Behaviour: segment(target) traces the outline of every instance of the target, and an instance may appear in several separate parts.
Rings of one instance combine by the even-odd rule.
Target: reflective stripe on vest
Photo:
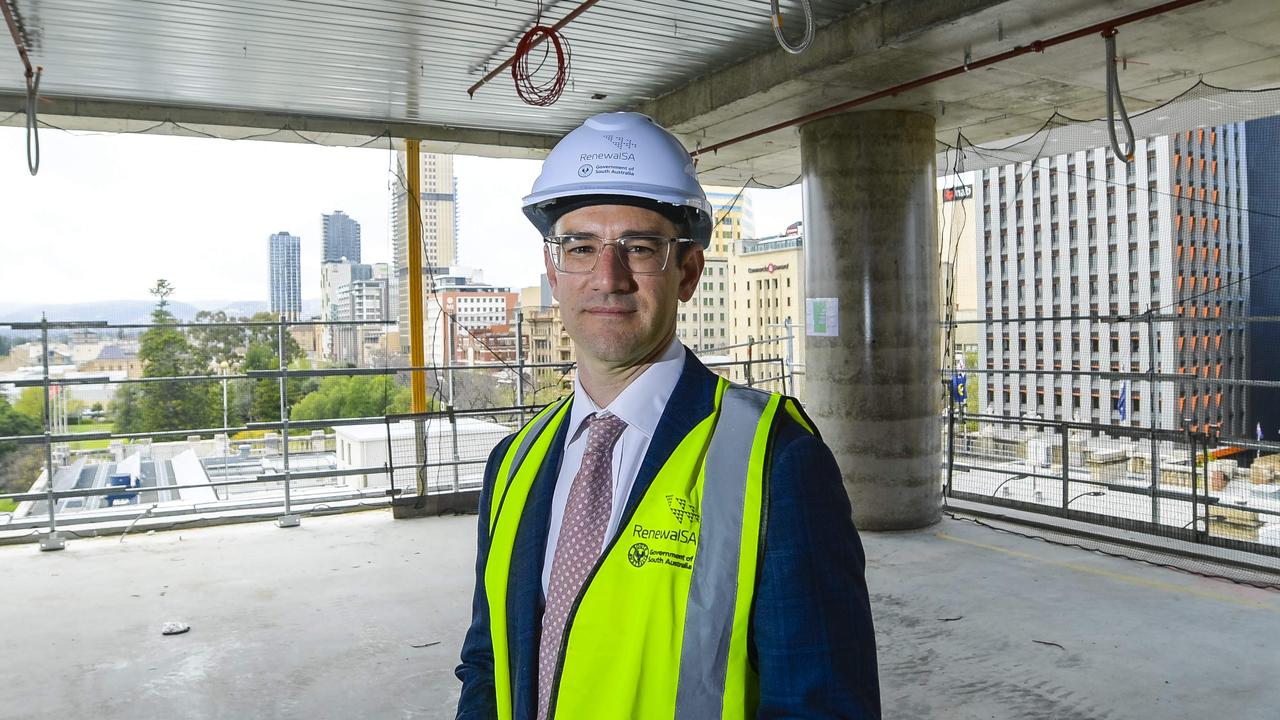
[[[760,430],[760,421],[771,398],[770,394],[732,386],[724,392],[719,419],[707,455],[707,464],[714,472],[704,481],[700,534],[687,603],[675,716],[676,720],[703,720],[722,716],[732,635],[738,608],[742,545],[749,544],[752,555],[758,546],[760,497],[753,498],[755,527],[749,538],[744,531],[744,511],[752,479],[749,473],[755,439]],[[754,557],[751,576],[744,584],[749,589],[754,586]]]
[[[563,641],[561,665],[553,692],[552,715],[567,720],[643,717],[692,719],[737,718],[753,715],[759,688],[747,658],[747,636],[761,536],[766,460],[771,431],[784,403],[782,397],[731,385],[721,378],[716,389],[715,410],[692,429],[671,454],[630,516],[625,517],[571,611]],[[495,687],[499,719],[513,717],[512,677],[507,632],[507,593],[512,549],[531,486],[567,413],[567,403],[551,407],[532,420],[510,445],[499,470],[490,517],[491,540],[485,577],[494,654]]]

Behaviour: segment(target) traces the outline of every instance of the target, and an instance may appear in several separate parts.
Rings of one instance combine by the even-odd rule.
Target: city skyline
[[[149,135],[75,135],[49,130],[41,135],[45,158],[40,177],[31,178],[20,161],[0,163],[0,188],[11,211],[0,213],[0,237],[7,248],[58,247],[58,252],[25,252],[22,263],[0,263],[0,305],[61,304],[149,299],[146,290],[161,276],[178,288],[173,300],[185,302],[244,301],[263,299],[268,282],[267,264],[258,262],[262,238],[284,227],[301,239],[302,300],[318,301],[324,214],[339,208],[362,225],[362,262],[392,262],[390,184],[393,180],[394,154],[385,147],[357,149],[262,141],[236,141]],[[537,233],[520,211],[520,199],[528,192],[541,164],[537,161],[455,156],[459,201],[458,264],[483,270],[487,283],[516,287],[536,285],[543,270]],[[750,190],[759,234],[778,234],[801,216],[799,184],[780,190]],[[0,147],[19,147],[22,141],[22,128],[0,128]],[[180,157],[202,171],[177,178],[171,158]],[[66,197],[77,197],[77,212],[66,213]],[[278,182],[281,167],[289,169],[289,183]],[[185,227],[179,242],[171,230]]]

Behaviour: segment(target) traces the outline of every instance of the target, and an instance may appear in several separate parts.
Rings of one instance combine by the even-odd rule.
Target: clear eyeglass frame
[[[656,235],[639,235],[623,236],[607,240],[590,235],[552,235],[543,237],[557,272],[568,274],[589,274],[595,271],[606,246],[614,246],[616,255],[626,270],[634,275],[648,275],[659,274],[665,271],[670,260],[672,245],[695,242],[688,238],[674,238]],[[646,249],[661,254],[660,261],[658,255],[643,255]],[[578,254],[569,254],[576,250],[591,251]],[[641,263],[634,268],[633,263]]]

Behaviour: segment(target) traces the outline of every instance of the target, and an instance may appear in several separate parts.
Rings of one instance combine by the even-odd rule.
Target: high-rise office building
[[[1138,140],[1131,164],[1116,160],[1109,149],[1100,148],[980,171],[974,187],[978,239],[979,306],[988,321],[980,347],[980,368],[1023,372],[979,374],[979,398],[985,411],[1012,416],[1035,415],[1050,418],[1173,429],[1220,423],[1223,435],[1238,436],[1244,433],[1244,388],[1205,381],[1246,377],[1245,325],[1231,319],[1243,315],[1248,294],[1249,240],[1244,126],[1236,124]],[[1154,398],[1146,380],[1100,378],[1088,372],[1146,372],[1152,357],[1159,374],[1178,374],[1186,379],[1156,382]],[[1012,318],[1082,317],[1134,318],[1124,322],[1085,319],[1000,322]],[[1142,314],[1153,310],[1154,347]],[[1126,390],[1125,418],[1121,419],[1115,403]],[[1034,370],[1080,371],[1084,374],[1034,374]]]
[[[284,231],[270,235],[269,250],[270,307],[271,312],[280,314],[288,320],[298,320],[302,311],[300,255],[300,238]]]
[[[713,208],[714,225],[710,242],[704,253],[705,261],[703,275],[691,300],[681,306],[677,318],[677,337],[690,348],[698,352],[725,355],[727,351],[717,350],[729,345],[730,329],[728,266],[730,257],[744,238],[751,237],[754,230],[754,221],[750,197],[746,192],[725,188],[709,187],[706,191]]]
[[[424,300],[433,287],[433,277],[457,263],[457,197],[452,155],[435,153],[422,153],[420,161],[421,195],[419,205],[422,221],[422,284]],[[392,190],[393,276],[392,308],[398,321],[402,346],[407,350],[410,342],[409,325],[409,293],[408,221],[411,205],[407,192],[407,180],[403,177],[404,157],[402,152],[399,157],[401,171],[393,182]]]
[[[322,251],[322,262],[336,262],[344,260],[353,263],[361,263],[361,225],[342,211],[338,210],[331,214],[323,214]]]
[[[1266,271],[1280,264],[1280,115],[1244,123],[1247,141],[1250,272],[1256,274],[1250,281],[1249,313],[1253,316],[1280,317],[1280,271]],[[1250,380],[1280,382],[1280,322],[1253,322],[1248,325],[1249,344]],[[1280,434],[1280,387],[1255,386],[1247,388],[1247,406],[1246,435],[1251,436],[1260,425],[1265,439],[1275,441]]]
[[[385,262],[371,265],[346,262],[324,262],[321,266],[321,303],[322,319],[329,321],[358,321],[371,323],[366,326],[325,325],[321,345],[323,357],[337,362],[358,363],[363,361],[365,349],[373,341],[379,340],[390,328],[376,323],[387,318],[389,310],[389,267]]]

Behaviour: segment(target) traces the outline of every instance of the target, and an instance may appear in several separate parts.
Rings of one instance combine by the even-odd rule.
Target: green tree
[[[28,387],[23,389],[14,407],[15,411],[29,418],[42,425],[44,420],[44,389],[40,387]]]
[[[306,395],[296,404],[291,413],[291,418],[297,420],[313,420],[333,418],[370,417],[388,414],[409,412],[411,399],[409,388],[398,386],[393,378],[382,376],[324,377],[316,391]]]
[[[224,311],[211,312],[199,311],[194,318],[195,327],[190,328],[190,340],[197,358],[207,367],[220,367],[223,363],[232,368],[237,367],[241,361],[240,351],[247,344],[248,336],[247,328],[221,325],[243,321],[244,318],[228,316]]]
[[[22,492],[28,489],[38,473],[43,456],[39,445],[20,445],[13,441],[0,441],[0,493]],[[0,395],[0,437],[11,437],[25,435],[35,435],[42,432],[42,424],[24,414],[17,412],[3,395]],[[0,511],[5,511],[5,507],[0,507]]]
[[[0,395],[0,437],[38,434],[42,432],[42,422],[16,410],[3,395]],[[13,442],[0,442],[0,458],[15,450],[18,446]]]
[[[178,377],[201,374],[206,371],[184,334],[176,326],[176,319],[167,309],[167,298],[175,289],[162,278],[149,292],[160,299],[151,317],[153,326],[141,335],[139,359],[143,362],[143,377]],[[142,384],[139,406],[141,431],[151,431],[206,427],[212,423],[211,394],[208,387],[182,381],[162,381]]]
[[[13,342],[9,336],[4,335],[0,335],[0,356],[4,356],[9,354],[12,348]]]
[[[127,383],[118,386],[111,404],[111,413],[113,420],[113,433],[130,433],[143,432],[141,408],[141,385],[134,383]]]

